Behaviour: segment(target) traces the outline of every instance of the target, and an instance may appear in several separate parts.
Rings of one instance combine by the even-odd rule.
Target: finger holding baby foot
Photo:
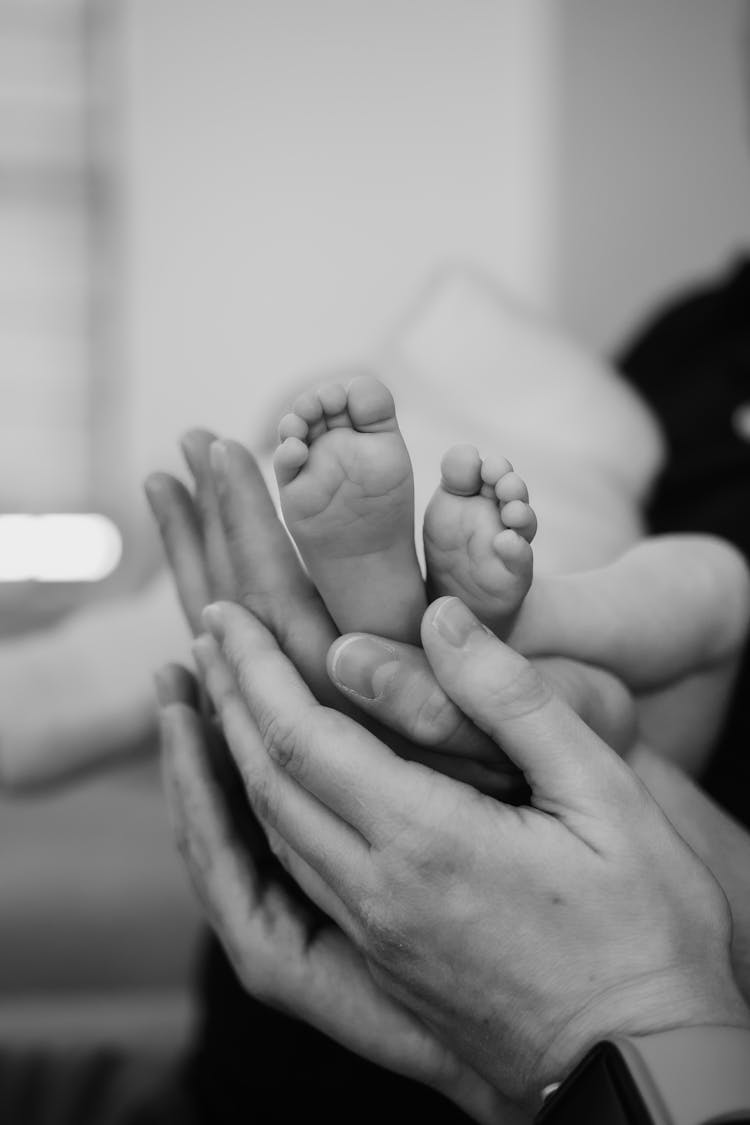
[[[416,640],[426,600],[414,543],[414,501],[411,462],[397,423],[394,400],[387,388],[374,376],[362,375],[353,379],[346,388],[335,382],[299,396],[279,426],[280,444],[273,459],[284,519],[313,580],[340,630],[364,629],[403,640]]]
[[[398,754],[454,777],[484,793],[514,803],[528,795],[523,778],[493,740],[478,728],[460,709],[439,684],[423,649],[360,633],[352,633],[335,639],[327,654],[327,670],[333,684],[366,715],[379,721],[386,729],[408,740],[403,744],[389,740]],[[537,659],[533,665],[546,683],[616,752],[623,755],[634,746],[636,735],[635,712],[631,696],[619,681],[604,670],[557,657]]]
[[[427,509],[424,525],[424,537],[430,595],[435,597],[448,594],[459,596],[490,627],[502,637],[506,636],[530,587],[533,573],[533,557],[530,544],[537,530],[536,516],[530,505],[527,486],[508,460],[496,454],[482,459],[474,445],[457,445],[448,450],[441,461],[441,482]]]

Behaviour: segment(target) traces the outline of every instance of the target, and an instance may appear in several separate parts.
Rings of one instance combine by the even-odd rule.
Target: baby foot
[[[506,636],[531,585],[533,568],[533,558],[530,543],[536,531],[536,516],[529,505],[526,485],[507,460],[497,456],[481,459],[476,449],[469,445],[456,445],[445,454],[441,463],[441,483],[428,505],[424,523],[424,538],[430,596],[459,595],[485,624],[502,637]]]
[[[413,477],[409,455],[397,423],[393,398],[387,388],[373,376],[358,376],[346,388],[334,383],[298,397],[291,412],[281,420],[274,464],[285,522],[331,615],[341,632],[365,631],[412,643],[418,641],[421,617],[426,606],[424,584],[415,549]]]

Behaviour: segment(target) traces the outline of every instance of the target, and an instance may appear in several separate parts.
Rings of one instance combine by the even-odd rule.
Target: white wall
[[[129,0],[127,7],[125,194],[127,224],[126,331],[128,342],[130,462],[125,471],[133,481],[157,464],[172,464],[175,434],[190,424],[203,423],[238,436],[248,435],[287,401],[282,389],[317,368],[366,356],[434,265],[449,257],[468,256],[486,264],[537,301],[549,301],[554,268],[553,205],[554,8],[538,0]]]
[[[148,468],[177,465],[173,440],[183,428],[199,422],[241,437],[253,435],[287,403],[289,385],[316,369],[357,359],[375,345],[431,266],[453,255],[476,258],[598,348],[610,349],[661,295],[696,275],[713,272],[736,246],[748,244],[750,173],[748,153],[746,0],[460,0],[123,0],[126,18],[124,187],[127,251],[125,336],[128,343],[124,485],[133,492]]]
[[[750,247],[750,5],[744,0],[565,0],[560,28],[561,120],[559,182],[560,309],[567,323],[596,346],[611,347],[666,295],[698,278],[714,275],[740,249]]]

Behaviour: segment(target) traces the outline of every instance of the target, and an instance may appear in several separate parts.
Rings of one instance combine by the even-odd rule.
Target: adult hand
[[[161,671],[157,681],[162,713],[162,738],[165,788],[174,830],[196,892],[245,989],[262,1002],[306,1021],[348,1048],[380,1065],[438,1089],[479,1121],[517,1123],[526,1121],[483,1079],[438,1040],[430,1030],[375,983],[363,957],[348,937],[297,892],[297,888],[269,858],[264,839],[257,833],[248,837],[254,822],[246,808],[244,816],[233,816],[226,784],[216,777],[215,728],[200,715],[197,705],[197,686],[189,673],[175,665]]]
[[[171,665],[156,678],[162,707],[165,787],[175,831],[196,891],[244,987],[259,1000],[309,1022],[339,1042],[375,1062],[438,1089],[479,1120],[497,1121],[502,1098],[415,1019],[374,984],[363,960],[346,936],[303,895],[275,860],[249,808],[238,809],[231,770],[227,769],[224,744],[216,725],[200,713],[198,686],[187,671]],[[325,655],[337,632],[320,598],[303,571],[252,456],[237,443],[219,443],[208,431],[194,430],[183,440],[183,450],[195,484],[192,492],[169,474],[152,474],[145,489],[159,527],[180,600],[194,634],[201,633],[201,611],[214,597],[229,596],[249,607],[272,629],[318,698],[348,709],[349,705],[328,680]],[[493,766],[480,767],[466,761],[474,779],[492,788]],[[476,745],[485,741],[466,719],[462,731]],[[502,1120],[517,1121],[513,1111],[507,1107]],[[232,938],[241,929],[241,942]]]
[[[636,1034],[697,1023],[748,1023],[748,1014],[732,977],[729,958],[730,918],[725,897],[713,877],[680,838],[627,766],[582,723],[527,663],[486,631],[457,599],[447,598],[428,608],[421,631],[425,653],[443,690],[522,769],[532,793],[530,806],[515,809],[393,754],[382,742],[348,718],[319,705],[263,626],[237,606],[212,607],[204,616],[222,647],[204,637],[195,645],[203,675],[247,790],[250,804],[271,832],[274,849],[312,900],[331,916],[363,956],[374,980],[480,1074],[510,1097],[531,1105],[545,1083],[559,1080],[591,1044],[608,1033]],[[243,883],[239,862],[231,889],[213,880],[212,902],[229,901]],[[242,925],[224,915],[226,943],[243,954]]]

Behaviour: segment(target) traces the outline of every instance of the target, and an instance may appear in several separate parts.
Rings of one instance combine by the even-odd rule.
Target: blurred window
[[[109,2],[74,0],[0,0],[0,403],[0,506],[3,511],[30,512],[80,511],[107,503],[97,472],[97,445],[110,425],[108,385],[112,377],[105,345],[108,321],[107,258],[111,248],[112,186],[100,139],[107,100],[97,64],[98,49],[106,35]]]
[[[103,0],[0,0],[0,510],[8,513],[78,512],[111,508],[114,500],[107,466],[113,459],[98,456],[112,440],[116,419],[111,339],[114,192],[110,157],[111,67],[107,67],[107,45],[116,4]]]

